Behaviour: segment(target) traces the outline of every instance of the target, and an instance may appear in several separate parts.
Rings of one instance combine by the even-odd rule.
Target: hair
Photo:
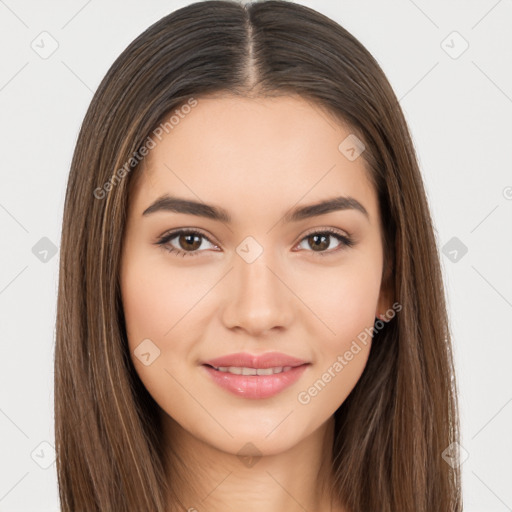
[[[59,493],[62,511],[167,511],[170,506],[166,499],[174,481],[167,476],[161,448],[162,434],[157,405],[138,377],[129,355],[119,283],[119,270],[130,185],[141,168],[136,157],[150,134],[177,108],[207,95],[231,94],[247,98],[297,95],[326,111],[363,141],[367,149],[361,155],[379,199],[384,252],[383,282],[390,286],[402,310],[375,334],[367,364],[356,386],[336,412],[332,467],[338,497],[351,512],[462,511],[459,468],[448,465],[441,455],[446,448],[459,440],[459,421],[450,334],[436,238],[414,147],[399,102],[378,63],[356,38],[334,21],[312,9],[288,1],[274,0],[245,4],[212,0],[194,3],[164,16],[136,38],[117,58],[98,87],[81,126],[70,168],[63,214],[56,327],[55,368],[55,429]],[[172,510],[181,509],[175,496]]]

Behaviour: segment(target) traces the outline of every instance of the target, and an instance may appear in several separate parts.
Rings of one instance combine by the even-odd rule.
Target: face
[[[294,446],[326,423],[352,390],[365,367],[372,339],[366,333],[374,325],[375,317],[389,306],[381,286],[383,254],[377,196],[368,178],[364,160],[341,143],[352,133],[316,106],[298,97],[247,99],[226,96],[202,98],[156,144],[145,159],[145,168],[131,191],[123,249],[120,280],[130,354],[139,377],[166,417],[197,439],[226,452],[236,453],[247,443],[253,443],[262,454],[275,454]],[[309,206],[340,198],[352,200],[316,209]],[[204,207],[190,206],[186,201],[203,203]]]

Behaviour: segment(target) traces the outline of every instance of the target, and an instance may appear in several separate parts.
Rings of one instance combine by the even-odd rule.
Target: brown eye
[[[171,253],[176,253],[176,255],[187,256],[193,256],[201,254],[204,251],[199,251],[204,241],[206,241],[215,247],[215,246],[205,235],[198,231],[192,230],[179,230],[167,234],[162,237],[155,243]],[[177,242],[171,243],[171,242],[177,239]]]
[[[307,237],[310,247],[315,250],[324,250],[329,248],[330,243],[329,239],[331,235],[321,234],[314,234]]]
[[[201,236],[194,234],[182,234],[177,237],[179,242],[180,247],[186,250],[197,250],[201,245]]]
[[[306,243],[307,247],[302,248],[311,249],[309,252],[317,253],[316,255],[322,256],[336,253],[344,248],[352,247],[355,243],[351,238],[336,231],[330,229],[326,230],[313,232],[307,235],[301,240],[301,244]],[[331,243],[334,238],[339,242],[338,246],[333,248],[336,245]],[[326,250],[330,248],[332,250]]]

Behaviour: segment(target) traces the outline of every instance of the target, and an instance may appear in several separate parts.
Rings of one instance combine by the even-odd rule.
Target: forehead
[[[138,181],[134,199],[139,203],[137,209],[141,211],[158,196],[165,193],[216,204],[250,215],[277,204],[290,207],[298,203],[309,203],[340,195],[352,196],[364,204],[372,218],[377,214],[376,196],[363,158],[349,159],[339,146],[348,138],[353,136],[350,129],[318,105],[300,97],[292,96],[253,99],[225,95],[197,99],[197,105],[174,117],[172,126],[160,136],[161,140],[154,138],[156,145],[145,158],[142,179]]]

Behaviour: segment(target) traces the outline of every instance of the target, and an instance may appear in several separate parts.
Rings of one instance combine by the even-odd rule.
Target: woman
[[[458,441],[457,402],[448,323],[435,237],[414,149],[398,101],[377,62],[357,40],[335,22],[309,8],[288,2],[264,1],[246,5],[221,1],[197,2],[167,15],[134,40],[113,64],[91,102],[77,142],[68,183],[62,230],[55,368],[55,410],[57,463],[62,510],[200,510],[305,510],[346,512],[461,511],[460,478],[457,464],[447,465],[442,453]]]

